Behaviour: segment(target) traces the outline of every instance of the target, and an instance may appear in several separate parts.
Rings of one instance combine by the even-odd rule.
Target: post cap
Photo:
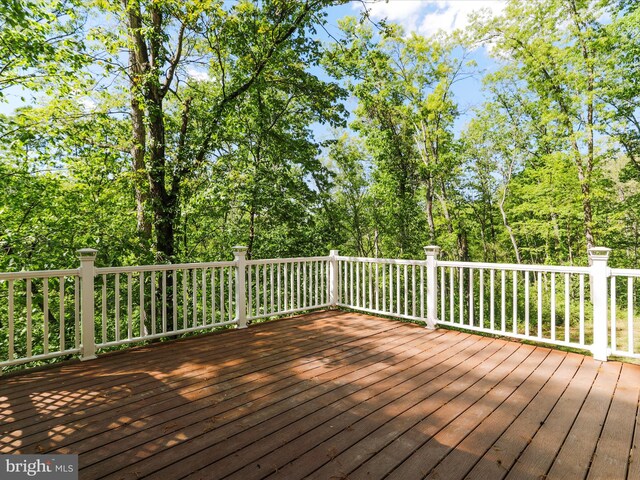
[[[248,247],[244,246],[234,246],[232,247],[234,256],[236,259],[243,259],[245,258],[247,253]]]
[[[330,250],[330,254],[331,256],[335,256],[339,255],[339,250]]]
[[[428,246],[424,246],[425,255],[430,256],[436,256],[438,255],[440,251],[440,246],[430,245]]]
[[[611,249],[606,247],[593,247],[588,249],[588,253],[591,258],[594,259],[601,259],[605,260],[608,259]]]
[[[88,248],[82,248],[84,249],[80,249],[76,252],[80,258],[81,259],[95,259],[96,255],[98,251],[96,249]]]

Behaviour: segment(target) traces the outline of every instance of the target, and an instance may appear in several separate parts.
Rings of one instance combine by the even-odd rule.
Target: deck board
[[[516,463],[505,478],[511,480],[538,479],[545,476],[557,455],[567,435],[583,405],[585,399],[598,371],[598,365],[594,362],[585,359],[583,366],[576,374],[554,408],[518,459]]]
[[[513,348],[518,345],[505,345],[497,352],[454,382],[405,410],[405,405],[387,412],[388,421],[375,431],[365,431],[368,435],[340,455],[335,462],[330,462],[313,474],[313,478],[329,478],[357,468],[363,461],[389,443],[394,441],[398,433],[406,432],[410,441],[422,441],[428,433],[422,428],[428,425],[435,429],[449,418],[467,409],[476,397],[491,389],[509,369],[525,359],[528,353],[526,348]],[[424,396],[425,391],[416,391],[416,400]],[[373,471],[372,474],[376,476],[387,473],[383,471]],[[404,444],[408,443],[405,439]]]
[[[403,442],[415,449],[409,458],[401,458],[393,463],[380,460],[363,465],[353,478],[367,478],[367,472],[386,472],[398,466],[389,478],[423,478],[470,432],[485,418],[505,401],[535,370],[545,358],[549,352],[522,347],[527,356],[522,360],[510,357],[510,362],[500,365],[502,372],[496,371],[496,385],[488,384],[481,389],[477,385],[473,390],[465,392],[466,399],[462,396],[442,407],[435,419],[427,418],[414,428],[413,435]],[[393,444],[387,449],[391,452],[396,451]]]
[[[541,389],[562,363],[565,357],[564,352],[550,351],[543,361],[521,386],[503,402],[490,414],[485,417],[474,430],[467,430],[468,435],[446,454],[438,464],[428,474],[428,478],[443,478],[447,475],[451,478],[463,478],[475,465],[517,418],[527,405],[537,396]]]
[[[611,404],[612,396],[620,374],[621,365],[613,363],[603,363],[600,368],[586,400],[559,453],[548,475],[548,479],[563,478],[585,478],[599,437]]]
[[[611,401],[611,405],[594,454],[592,463],[587,478],[594,479],[623,478],[627,473],[630,454],[627,447],[632,441],[634,433],[635,422],[630,422],[629,418],[636,415],[638,404],[638,391],[640,387],[640,378],[637,369],[624,365],[617,385]]]
[[[638,405],[640,394],[640,366],[615,362],[602,363],[581,355],[442,329],[431,331],[418,326],[354,313],[328,311],[255,325],[246,330],[234,330],[134,348],[82,363],[72,362],[0,379],[0,453],[79,453],[81,479],[188,479],[337,478],[361,479],[388,478],[479,479],[528,478],[636,478],[640,470]]]
[[[440,382],[450,382],[462,375],[462,369],[456,367],[464,361],[477,364],[498,348],[497,344],[491,345],[475,342],[472,336],[440,353],[431,360],[430,365],[422,365],[400,377],[394,376],[355,395],[337,408],[331,420],[317,425],[311,430],[307,430],[290,445],[282,445],[268,456],[262,458],[242,469],[238,474],[253,476],[257,466],[266,467],[280,478],[301,478],[318,466],[318,459],[332,460],[340,451],[341,446],[350,446],[352,441],[348,438],[350,434],[366,435],[367,429],[376,426],[377,417],[384,418],[383,408],[395,408],[394,404],[420,395],[419,390],[426,390]],[[299,428],[306,425],[297,421],[291,428]],[[292,467],[285,463],[297,459],[297,464]],[[213,471],[218,465],[212,465],[208,472]]]

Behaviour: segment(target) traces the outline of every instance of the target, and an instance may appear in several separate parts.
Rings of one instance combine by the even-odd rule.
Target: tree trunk
[[[251,261],[254,244],[255,236],[255,224],[256,212],[254,206],[252,205],[250,213],[249,233],[249,237],[248,241],[246,258]]]
[[[571,232],[570,219],[567,219],[567,243],[568,249],[569,261],[570,265],[573,265],[573,253],[571,243],[571,236],[572,236]]]
[[[160,262],[170,262],[174,260],[175,254],[175,227],[178,217],[178,208],[177,199],[179,184],[174,184],[174,188],[169,192],[166,185],[165,174],[165,146],[164,142],[165,132],[161,105],[154,105],[150,107],[149,118],[149,135],[148,176],[150,185],[151,203],[153,214],[156,250],[156,260]]]
[[[584,218],[584,226],[587,251],[596,245],[592,230],[593,220],[592,208],[590,194],[590,188],[591,176],[594,164],[594,118],[595,110],[593,96],[595,77],[594,67],[591,56],[591,53],[583,35],[587,35],[587,26],[581,22],[576,3],[572,0],[570,4],[572,12],[572,17],[577,28],[580,33],[578,39],[580,43],[582,55],[587,71],[587,83],[586,94],[588,99],[587,106],[587,115],[585,127],[587,131],[587,149],[586,166],[584,165],[580,150],[574,135],[573,128],[571,132],[572,145],[575,153],[575,160],[578,171],[578,176],[581,187]],[[589,256],[589,264],[591,264],[591,260]]]
[[[144,247],[148,248],[148,244],[152,233],[152,227],[148,218],[145,214],[145,205],[149,197],[148,183],[146,182],[145,165],[146,133],[143,107],[138,98],[142,73],[141,52],[136,52],[136,41],[134,29],[139,29],[139,18],[132,12],[129,18],[129,33],[131,45],[129,51],[130,100],[132,132],[132,142],[130,150],[132,158],[132,166],[134,174],[133,181],[135,191],[137,230]]]
[[[133,142],[131,147],[132,165],[134,173],[133,181],[135,190],[137,230],[143,242],[147,247],[152,233],[152,227],[150,222],[145,214],[145,206],[149,197],[148,188],[148,184],[146,180],[144,156],[145,152],[146,135],[144,123],[144,115],[139,103],[134,94],[132,94],[131,99],[132,126]]]
[[[426,183],[426,206],[427,220],[429,229],[430,237],[430,242],[431,244],[435,243],[436,235],[434,218],[433,213],[433,181],[429,178]]]
[[[375,258],[379,258],[380,254],[379,247],[379,232],[377,228],[375,228],[374,231],[374,256]]]
[[[499,209],[503,220],[503,224],[509,235],[511,242],[513,246],[516,259],[517,263],[521,265],[521,258],[518,245],[515,236],[511,227],[508,221],[506,213],[504,206],[506,198],[506,194],[507,190],[505,186],[499,204]]]
[[[447,229],[448,233],[453,233],[454,230],[453,225],[446,202],[446,193],[444,183],[442,183],[441,186],[442,194],[435,194],[439,201],[441,205],[443,211],[443,215],[446,220]]]
[[[551,223],[556,242],[557,248],[557,249],[561,249],[561,245],[562,241],[558,222],[558,216],[555,212],[551,214]]]
[[[460,261],[469,261],[469,249],[468,240],[467,236],[466,231],[461,223],[458,223],[457,236],[458,254]]]

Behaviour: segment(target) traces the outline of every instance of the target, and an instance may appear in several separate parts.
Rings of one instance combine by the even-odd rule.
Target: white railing
[[[381,315],[391,316],[404,319],[423,321],[425,317],[426,302],[427,300],[426,289],[425,261],[409,260],[381,259],[337,256],[338,266],[338,283],[339,297],[338,306]]]
[[[79,269],[64,270],[0,273],[0,366],[7,366],[32,361],[44,360],[61,356],[80,353]]]
[[[314,257],[279,259],[252,260],[246,262],[247,321],[295,313],[315,309],[330,307],[330,257]]]
[[[444,325],[474,331],[591,351],[596,359],[605,360],[609,354],[640,357],[636,343],[640,336],[640,326],[633,292],[633,278],[640,277],[640,270],[613,270],[607,267],[609,248],[593,248],[589,253],[592,265],[587,267],[501,264],[441,261],[437,259],[439,248],[434,246],[425,247],[426,261],[337,257],[339,264],[339,297],[338,306],[371,313],[426,322],[428,326]],[[626,276],[629,287],[625,296],[627,321],[623,327],[615,321],[621,310],[616,310],[615,276]],[[611,323],[608,324],[608,298],[607,279],[611,274]],[[621,348],[617,342],[623,338],[626,348]]]
[[[105,268],[96,268],[95,294],[98,300],[95,305],[95,348],[103,348],[204,330],[235,323],[235,262],[215,262],[211,263]]]
[[[0,367],[77,354],[83,359],[95,358],[96,350],[231,325],[244,329],[249,321],[324,308],[346,308],[374,314],[425,322],[430,329],[440,325],[592,351],[595,358],[605,360],[609,354],[640,358],[640,314],[636,300],[640,270],[607,268],[608,249],[599,248],[590,250],[591,267],[545,266],[439,261],[439,247],[425,247],[426,260],[400,260],[340,256],[334,249],[329,256],[280,259],[245,260],[246,247],[234,247],[234,261],[127,267],[95,267],[96,250],[81,249],[79,269],[32,272],[0,273]]]
[[[361,311],[412,320],[427,321],[429,305],[434,304],[435,324],[576,348],[590,349],[593,342],[593,320],[589,289],[589,268],[436,261],[429,265],[429,256],[436,257],[431,249],[425,261],[339,257],[339,306]],[[429,281],[433,275],[434,281],[430,288]]]
[[[77,354],[84,360],[94,358],[97,350],[232,325],[243,329],[249,321],[335,306],[335,288],[330,279],[336,270],[331,256],[246,261],[246,247],[234,247],[234,260],[226,262],[195,263],[95,268],[96,251],[91,249],[79,250],[80,268],[71,270],[6,273],[0,273],[0,367]]]
[[[612,355],[640,358],[640,302],[637,301],[640,282],[640,270],[624,269],[611,269],[610,274],[610,346]]]
[[[589,268],[453,262],[438,261],[438,271],[440,296],[439,309],[439,324],[451,326],[516,338],[576,348],[590,348],[593,342],[593,327],[589,289]]]

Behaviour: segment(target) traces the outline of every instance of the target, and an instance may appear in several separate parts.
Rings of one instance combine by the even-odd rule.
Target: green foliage
[[[253,258],[321,254],[333,248],[355,255],[422,258],[422,245],[438,243],[447,259],[585,264],[590,241],[612,247],[617,265],[636,266],[640,242],[638,176],[638,9],[634,2],[541,0],[509,3],[502,18],[477,19],[463,35],[423,37],[385,21],[376,27],[351,17],[341,21],[342,43],[323,46],[316,33],[325,22],[325,9],[338,1],[178,1],[87,2],[35,0],[28,2],[4,2],[0,8],[0,92],[45,93],[41,101],[0,119],[0,270],[76,267],[75,249],[98,247],[100,265],[229,259],[231,245],[246,244]],[[461,115],[452,84],[470,74],[469,50],[486,40],[499,69],[484,76],[486,99],[463,129],[455,126]],[[335,138],[320,142],[313,133],[317,123],[337,128]],[[349,131],[344,132],[348,94],[356,100]],[[334,79],[316,73],[321,65]]]
[[[8,121],[6,127],[12,134],[6,134],[0,167],[0,190],[4,200],[0,212],[0,243],[3,253],[0,257],[0,270],[7,271],[26,269],[51,269],[77,266],[76,249],[87,247],[98,248],[101,252],[99,260],[107,265],[144,259],[144,254],[138,250],[135,240],[135,216],[131,215],[133,204],[128,192],[131,188],[129,165],[124,156],[111,149],[112,143],[122,142],[126,130],[106,117],[94,116],[88,121],[78,119],[63,125],[58,115],[83,117],[81,112],[68,105],[57,104],[57,108],[25,109]]]
[[[418,256],[424,242],[442,244],[447,251],[466,258],[467,252],[463,239],[462,224],[453,220],[448,210],[456,205],[451,190],[457,165],[452,125],[458,114],[456,104],[451,95],[452,84],[462,73],[463,60],[453,56],[453,45],[445,38],[427,39],[412,33],[408,38],[398,26],[386,24],[377,37],[370,26],[359,23],[355,18],[346,18],[341,25],[346,39],[345,44],[334,45],[327,54],[325,62],[330,72],[345,80],[347,87],[358,100],[352,127],[362,138],[373,165],[371,194],[375,209],[377,247],[385,256]],[[433,211],[440,207],[445,225],[438,225]],[[450,236],[455,238],[454,242],[447,241]]]
[[[11,0],[0,3],[0,100],[19,95],[32,100],[0,120],[0,271],[77,268],[77,248],[97,247],[99,266],[231,259],[232,245],[247,245],[249,258],[325,255],[331,248],[356,256],[423,258],[423,245],[439,244],[444,259],[557,264],[587,264],[587,248],[596,244],[613,248],[611,265],[636,268],[640,257],[640,9],[637,2],[622,0],[509,0],[502,16],[490,19],[477,15],[465,32],[426,38],[384,21],[376,25],[352,17],[341,20],[341,42],[324,46],[317,37],[326,20],[326,8],[343,0],[277,0],[228,2],[221,0],[129,0],[125,2],[61,0]],[[24,356],[30,336],[34,355],[57,349],[63,332],[65,349],[79,345],[74,280],[0,281],[0,359],[9,357],[9,290],[13,292],[15,354]],[[579,289],[556,284],[556,311],[544,300],[554,283],[548,278],[518,276],[515,281],[519,292],[530,286],[530,313],[555,320],[540,326],[545,334],[555,325],[557,336],[578,336],[576,322],[565,323],[564,310],[574,320],[580,312]],[[120,325],[104,325],[106,340],[155,327],[140,311],[139,289],[152,285],[151,274],[118,282],[122,299],[132,287],[131,326],[122,303],[116,307],[114,278],[108,280],[105,309],[111,319],[120,307]],[[470,75],[482,76],[486,101],[470,112],[464,127],[454,84]],[[505,329],[523,332],[537,324],[512,323],[511,311],[523,319],[525,303],[511,304],[512,283],[507,281]],[[475,271],[474,298],[484,295],[483,311],[472,312],[476,322],[490,322],[488,288],[481,292],[479,271]],[[499,67],[490,73],[479,72],[469,54],[479,47]],[[187,302],[177,307],[177,327],[185,326],[204,307]],[[444,316],[470,318],[468,296]],[[628,317],[628,299],[619,285],[617,311],[619,319]],[[189,273],[168,274],[192,298]],[[316,139],[317,124],[335,129],[329,139]],[[586,308],[587,342],[590,337],[590,308]],[[156,329],[163,317],[156,309]],[[617,343],[628,341],[621,330]]]
[[[85,52],[85,44],[82,35],[82,25],[84,21],[78,13],[80,2],[73,0],[8,0],[0,3],[0,101],[8,88],[18,92],[44,90],[48,93],[68,93],[78,81],[78,71],[89,62]]]

